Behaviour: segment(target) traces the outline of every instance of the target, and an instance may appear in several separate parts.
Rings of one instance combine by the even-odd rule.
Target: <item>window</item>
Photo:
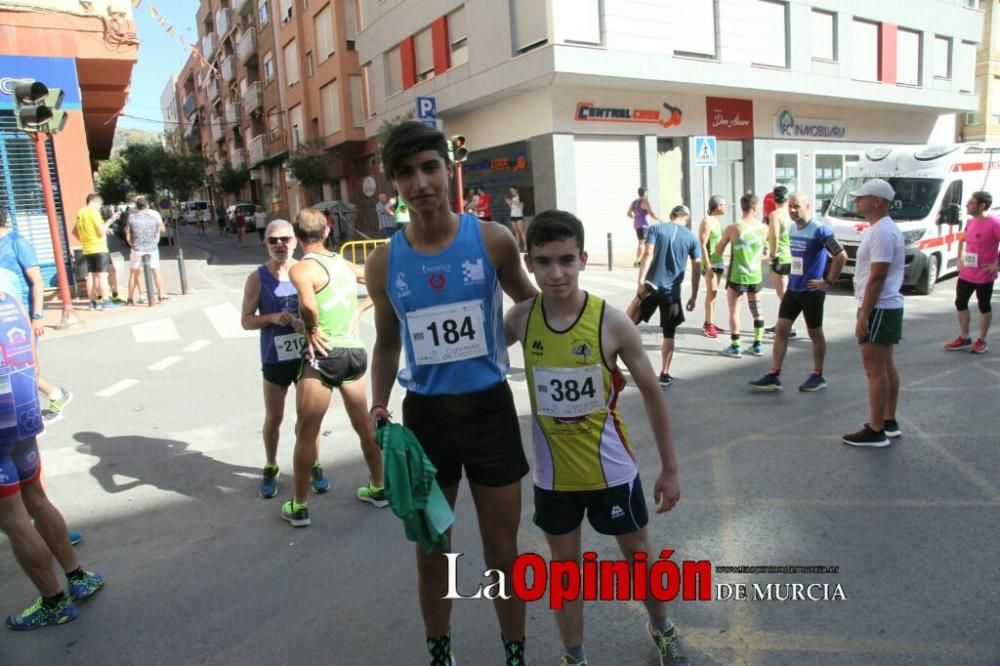
[[[837,55],[836,14],[816,10],[812,10],[811,15],[811,30],[812,58],[817,60],[836,61]]]
[[[414,45],[417,77],[420,82],[434,77],[434,71],[433,44],[432,38],[431,29],[427,28],[416,35],[414,39]]]
[[[345,16],[344,17],[344,33],[347,50],[354,51],[355,47],[356,37],[360,20],[358,14],[358,5],[357,0],[345,0],[344,7]]]
[[[289,115],[290,125],[290,148],[293,150],[298,149],[300,145],[306,138],[303,134],[304,125],[303,127],[302,105],[296,105],[290,109]]]
[[[279,12],[282,23],[286,23],[292,18],[293,4],[293,0],[279,0]]]
[[[277,107],[273,107],[267,112],[268,134],[268,141],[273,142],[280,140],[281,136],[281,129],[280,112]]]
[[[952,74],[951,47],[952,40],[947,37],[935,36],[934,41],[934,65],[933,74],[934,78],[950,79]]]
[[[331,5],[328,5],[314,17],[314,25],[317,57],[319,62],[323,62],[334,53],[335,49],[333,15]]]
[[[786,186],[792,192],[797,191],[798,187],[798,173],[797,169],[798,161],[798,153],[775,153],[774,154],[774,183]]]
[[[866,81],[878,81],[878,59],[879,51],[878,24],[855,19],[852,24],[852,48],[853,52],[852,75],[854,79]]]
[[[465,10],[464,5],[447,16],[447,27],[450,44],[450,61],[451,67],[455,67],[464,64],[468,62],[468,48],[466,26]]]
[[[1000,119],[1000,77],[993,77],[991,81],[991,86],[990,113],[993,123],[1000,122],[999,117]]]
[[[976,44],[962,41],[956,55],[956,69],[954,77],[958,83],[959,92],[974,92],[975,84]]]
[[[560,30],[559,40],[569,43],[601,44],[601,27],[600,4],[599,0],[556,0],[553,4],[554,25]]]
[[[860,154],[824,153],[816,153],[814,174],[815,180],[814,196],[816,203],[815,210],[822,210],[827,201],[832,201],[846,178],[850,177],[860,162]]]
[[[365,101],[364,84],[361,76],[357,75],[350,75],[349,79],[352,127],[362,127],[365,119]]]
[[[263,56],[264,83],[267,84],[271,83],[274,79],[274,66],[272,53],[269,51]]]
[[[299,82],[299,62],[295,40],[293,39],[284,47],[283,52],[284,61],[287,80],[287,85],[290,87]]]
[[[942,201],[942,205],[939,213],[942,217],[946,215],[948,208],[952,206],[958,206],[960,219],[964,209],[963,190],[963,183],[960,179],[951,183],[946,191]],[[943,223],[947,220],[939,218],[938,223]]]
[[[311,77],[314,72],[314,61],[312,51],[306,53],[307,77]]]
[[[920,74],[921,48],[921,33],[903,29],[899,29],[897,35],[897,43],[896,66],[897,83],[901,85],[917,86],[921,85]]]
[[[768,34],[768,39],[760,40],[754,50],[754,64],[783,68],[788,68],[787,47],[787,3],[768,0],[757,0],[754,7],[755,14],[756,34]]]
[[[716,30],[717,26],[714,0],[673,0],[673,15],[677,20],[677,28],[674,32],[675,38],[674,53],[685,56],[717,58]]]
[[[323,122],[323,135],[328,136],[340,132],[342,128],[341,121],[341,108],[339,92],[339,84],[336,80],[320,89],[320,99]]]
[[[270,0],[258,0],[258,8],[259,26],[262,27],[267,25],[269,21],[269,4]]]
[[[368,119],[374,117],[375,113],[371,103],[372,97],[370,72],[371,62],[365,64],[362,68],[363,86],[364,100],[365,118]]]
[[[511,0],[512,7],[514,14],[514,38],[515,52],[522,53],[543,45],[548,42],[548,25],[546,3],[535,0]]]
[[[402,67],[400,49],[398,46],[385,54],[385,69],[387,77],[387,92],[389,96],[399,93],[403,90]]]

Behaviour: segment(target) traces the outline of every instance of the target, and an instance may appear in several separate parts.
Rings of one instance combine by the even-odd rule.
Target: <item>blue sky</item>
[[[199,4],[198,0],[162,0],[152,3],[160,13],[166,17],[166,24],[162,27],[153,18],[150,11],[150,0],[143,0],[142,5],[133,10],[138,38],[140,42],[138,61],[133,69],[129,96],[124,113],[134,118],[119,117],[118,127],[127,127],[153,131],[163,131],[162,116],[159,104],[160,96],[171,74],[179,73],[190,51],[182,46],[176,35],[182,34],[188,42],[197,42],[196,17]],[[166,27],[174,25],[174,34],[166,35]],[[139,120],[135,118],[152,119],[156,122]]]

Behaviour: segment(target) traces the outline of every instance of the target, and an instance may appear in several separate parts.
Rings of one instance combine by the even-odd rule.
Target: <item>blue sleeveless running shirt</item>
[[[490,261],[480,233],[479,222],[472,215],[462,214],[457,236],[448,248],[435,255],[419,254],[409,245],[404,232],[396,232],[389,246],[388,284],[386,292],[399,318],[407,366],[399,371],[398,381],[406,390],[425,395],[450,395],[484,391],[504,381],[509,364],[503,324],[503,295],[498,277]]]
[[[297,318],[299,309],[297,291],[290,281],[280,281],[271,274],[266,265],[261,265],[257,270],[261,284],[258,311],[262,315],[284,312],[288,312]],[[260,354],[262,364],[271,364],[286,361],[297,361],[301,356],[301,335],[295,332],[292,326],[267,325],[260,330]]]
[[[40,409],[34,357],[32,351],[32,330],[30,322],[20,309],[16,295],[5,292],[0,299],[0,443],[8,443],[29,439],[42,432],[43,427]]]

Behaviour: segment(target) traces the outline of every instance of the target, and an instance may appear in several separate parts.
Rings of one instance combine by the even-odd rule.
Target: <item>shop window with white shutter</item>
[[[434,70],[433,43],[431,29],[427,28],[417,34],[414,39],[414,46],[417,76],[419,81],[423,81],[432,78],[435,74]]]
[[[767,39],[757,40],[754,50],[753,64],[781,68],[787,68],[788,64],[787,3],[770,0],[756,0],[753,7],[754,15],[755,34],[762,35],[767,35]]]
[[[717,16],[715,0],[673,0],[674,16],[676,29],[670,34],[674,42],[673,54],[688,57],[717,58]]]
[[[321,63],[334,54],[335,50],[333,14],[331,5],[327,5],[322,11],[315,15],[314,20],[314,25],[317,61]]]
[[[536,0],[511,0],[514,22],[514,44],[516,53],[523,53],[546,44],[548,40],[548,28],[547,3]]]
[[[903,29],[899,29],[897,33],[897,55],[896,64],[897,84],[912,86],[918,86],[922,83],[920,77],[921,53],[921,36],[919,32]]]
[[[447,22],[448,36],[450,44],[450,63],[451,67],[455,67],[464,64],[468,62],[468,45],[466,21],[465,7],[463,5],[447,16]]]
[[[864,81],[878,81],[878,57],[879,51],[878,24],[855,19],[852,23],[852,78]]]
[[[952,75],[952,41],[950,38],[937,35],[934,38],[934,44],[933,55],[934,59],[933,68],[933,77],[943,79],[950,79]]]
[[[385,68],[387,79],[387,93],[389,97],[403,91],[402,67],[400,49],[398,46],[385,53]]]
[[[320,89],[320,98],[322,114],[323,130],[324,136],[328,136],[340,132],[342,128],[341,119],[341,108],[339,92],[339,82],[335,80],[329,84]]]

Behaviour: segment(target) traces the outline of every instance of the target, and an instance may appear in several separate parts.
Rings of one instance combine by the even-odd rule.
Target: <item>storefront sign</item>
[[[847,126],[843,121],[831,120],[796,118],[788,109],[781,109],[775,117],[774,136],[778,138],[791,138],[817,140],[839,141],[847,139]]]
[[[753,102],[748,100],[706,97],[706,108],[707,133],[720,139],[731,140],[751,139],[754,135],[753,118]]]
[[[590,102],[579,102],[576,107],[575,120],[583,122],[608,122],[656,124],[664,127],[679,126],[682,121],[682,110],[667,103],[662,104],[662,110],[655,109],[613,107],[599,107]]]

